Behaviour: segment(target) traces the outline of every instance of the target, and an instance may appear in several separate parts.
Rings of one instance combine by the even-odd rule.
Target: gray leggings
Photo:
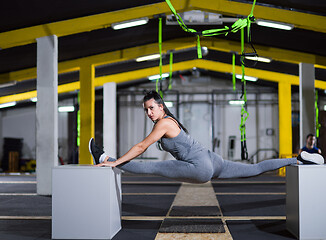
[[[157,175],[180,181],[194,183],[204,183],[212,179],[221,178],[235,178],[255,176],[268,171],[275,170],[288,165],[292,165],[297,163],[297,158],[279,159],[274,159],[262,161],[257,164],[248,164],[224,160],[218,155],[211,152],[209,158],[204,157],[196,161],[169,160],[157,161],[131,161],[118,166],[119,169],[136,174],[150,174]],[[110,161],[115,161],[115,159],[110,158]]]

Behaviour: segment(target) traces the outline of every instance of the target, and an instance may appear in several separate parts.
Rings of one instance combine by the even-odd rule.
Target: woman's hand
[[[98,164],[94,166],[101,167],[112,167],[112,168],[117,166],[116,161],[115,162],[107,161],[107,158],[105,161],[99,164]]]

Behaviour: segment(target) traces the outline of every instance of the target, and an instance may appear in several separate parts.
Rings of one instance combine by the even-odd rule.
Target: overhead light
[[[229,103],[231,105],[243,105],[245,103],[244,100],[230,100]]]
[[[263,20],[259,19],[257,21],[256,19],[256,24],[260,26],[275,28],[285,30],[292,30],[294,27],[294,25],[285,23],[277,22],[267,20]]]
[[[127,21],[116,23],[112,23],[111,26],[114,30],[117,30],[132,27],[143,25],[148,23],[149,19],[146,17],[143,18],[135,19]]]
[[[34,97],[29,99],[31,100],[29,101],[33,102],[37,102],[37,97]]]
[[[244,79],[247,81],[256,81],[259,79],[256,77],[248,76],[244,76]],[[238,74],[236,74],[236,78],[238,79],[242,79],[242,75]]]
[[[6,103],[0,104],[0,108],[4,108],[11,107],[16,105],[16,102],[10,102]]]
[[[270,63],[271,61],[271,59],[270,58],[255,56],[245,56],[245,58],[249,60],[262,62],[266,63]]]
[[[161,78],[160,74],[156,74],[158,75],[153,75],[148,77],[148,79],[152,81],[155,80],[160,79]],[[163,73],[162,76],[162,78],[166,78],[169,77],[169,73]]]
[[[214,13],[201,11],[202,10],[191,10],[193,11],[189,11],[183,12],[179,14],[182,19],[183,22],[187,25],[222,25],[224,21],[221,14]],[[166,24],[169,25],[178,25],[178,21],[174,15],[167,15],[166,18]],[[235,22],[234,18],[232,22]]]
[[[173,102],[165,102],[166,107],[170,108],[173,107]]]
[[[75,109],[74,106],[62,106],[58,108],[58,111],[61,112],[74,112]]]
[[[136,61],[139,62],[150,60],[152,60],[160,58],[160,54],[155,54],[151,55],[145,56],[137,58],[136,57]]]
[[[0,88],[4,88],[13,86],[17,84],[17,81],[10,81],[12,82],[8,82],[6,83],[0,84]]]
[[[326,105],[324,105],[324,111],[326,111]]]

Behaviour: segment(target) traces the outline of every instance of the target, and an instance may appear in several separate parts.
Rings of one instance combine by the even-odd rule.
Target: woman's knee
[[[205,183],[211,180],[213,175],[213,170],[211,169],[205,169],[207,170],[202,170],[200,171],[199,169],[196,175],[196,179],[198,182],[199,183]]]

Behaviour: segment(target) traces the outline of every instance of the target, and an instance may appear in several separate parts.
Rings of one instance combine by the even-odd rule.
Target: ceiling
[[[26,1],[13,0],[2,3],[0,10],[0,83],[15,81],[18,75],[18,83],[13,87],[0,88],[0,97],[35,90],[35,74],[36,60],[36,44],[35,39],[41,36],[54,34],[58,36],[59,63],[106,53],[121,52],[138,48],[146,49],[157,44],[158,40],[158,13],[165,19],[165,14],[172,14],[164,1],[126,0],[115,1],[93,0],[64,0],[48,1],[32,0]],[[254,68],[270,72],[283,73],[297,76],[299,71],[298,63],[307,61],[314,64],[316,68],[316,79],[326,82],[326,2],[322,0],[257,0],[254,13],[255,17],[292,23],[296,27],[290,31],[280,30],[252,25],[252,41],[259,55],[270,55],[274,60],[270,64],[258,63]],[[171,0],[177,11],[198,9],[223,14],[223,17],[232,17],[247,16],[250,12],[252,1],[205,0]],[[185,32],[177,25],[167,25],[163,21],[163,47],[166,42],[165,53],[170,50],[175,51],[174,62],[180,63],[198,58],[194,47],[186,48],[186,44],[178,50],[179,42],[187,42],[189,46],[195,44],[196,36]],[[240,42],[240,32],[212,37],[206,39],[202,38],[202,45],[208,44],[209,51],[204,60],[222,63],[231,64],[231,51],[239,52]],[[96,68],[96,77],[159,66],[157,61],[138,63],[131,58],[120,57],[121,59]],[[114,30],[110,27],[111,23],[135,18],[136,17],[149,17],[149,23],[142,26],[120,30]],[[78,71],[58,75],[60,84],[78,81]],[[203,30],[224,27],[204,25],[206,26],[190,26],[198,31]],[[205,74],[213,74],[210,68]],[[168,56],[163,62],[168,65]],[[168,42],[173,49],[168,49]],[[134,53],[129,56],[138,55]]]

